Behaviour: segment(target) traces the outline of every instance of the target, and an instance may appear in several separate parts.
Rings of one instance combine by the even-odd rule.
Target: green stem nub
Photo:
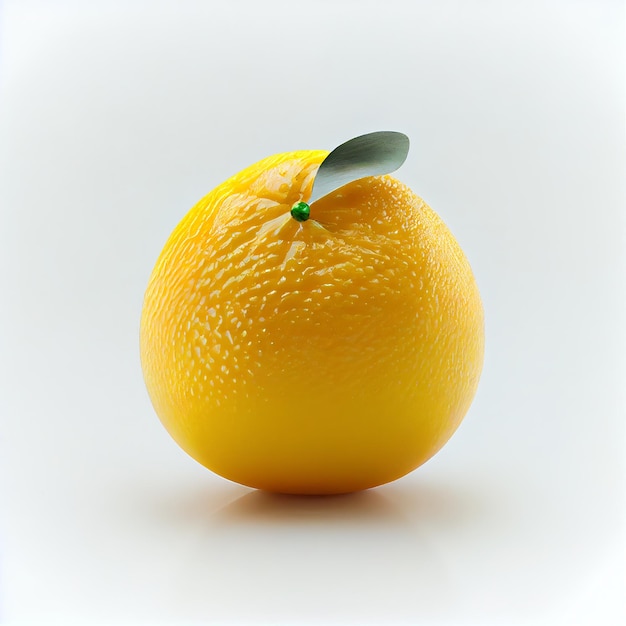
[[[310,216],[310,207],[307,203],[300,201],[293,205],[290,212],[292,217],[298,221],[302,222],[308,220]]]

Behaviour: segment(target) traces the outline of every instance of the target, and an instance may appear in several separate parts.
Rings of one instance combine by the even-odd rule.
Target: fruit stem
[[[310,206],[306,203],[302,201],[295,203],[292,207],[290,212],[292,217],[298,221],[301,222],[308,220],[310,216]]]

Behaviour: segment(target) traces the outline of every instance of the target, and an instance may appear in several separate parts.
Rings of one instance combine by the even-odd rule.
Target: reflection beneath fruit
[[[179,510],[176,523],[187,538],[178,566],[181,573],[180,583],[176,585],[177,605],[189,606],[189,614],[178,616],[182,619],[206,615],[219,621],[234,616],[243,623],[252,623],[260,614],[271,623],[296,623],[304,617],[315,622],[353,621],[358,624],[373,621],[388,623],[405,611],[408,600],[416,603],[415,614],[426,620],[441,615],[441,607],[451,600],[458,606],[463,603],[463,581],[457,579],[445,542],[452,529],[466,525],[472,499],[450,490],[426,489],[407,481],[404,483],[353,494],[336,496],[288,496],[248,490],[232,485],[222,491],[222,505],[217,506],[215,497],[204,509],[199,501],[192,507]]]
[[[379,492],[372,490],[350,494],[327,496],[300,496],[276,494],[260,491],[253,491],[235,500],[214,514],[211,520],[211,526],[226,526],[236,524],[256,525],[263,524],[282,524],[300,526],[313,525],[354,524],[399,524],[408,523],[401,510]]]
[[[165,551],[170,555],[167,563],[167,603],[177,607],[176,622],[202,619],[217,622],[255,623],[261,615],[266,623],[301,623],[304,618],[314,623],[389,623],[406,616],[407,604],[414,605],[413,616],[429,623],[450,616],[446,607],[471,611],[474,601],[467,587],[467,556],[489,552],[495,527],[508,528],[506,499],[490,488],[475,483],[429,476],[423,472],[421,476],[412,476],[374,490],[339,496],[289,496],[256,491],[224,481],[196,483],[195,490],[184,492],[174,485],[148,498],[146,511],[153,523],[155,517],[161,521]]]

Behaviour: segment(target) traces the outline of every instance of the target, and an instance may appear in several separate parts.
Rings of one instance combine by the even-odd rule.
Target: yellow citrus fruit
[[[289,212],[296,201],[307,201],[318,166],[328,152],[300,151],[266,158],[217,187],[189,211],[171,235],[157,261],[146,291],[141,323],[141,357],[146,384],[156,412],[171,436],[196,460],[219,475],[248,486],[278,492],[308,494],[342,493],[369,488],[400,478],[427,460],[445,444],[464,417],[475,394],[483,362],[483,311],[472,271],[457,242],[437,215],[407,187],[390,176],[369,177],[351,183],[313,203],[308,221],[297,221]]]

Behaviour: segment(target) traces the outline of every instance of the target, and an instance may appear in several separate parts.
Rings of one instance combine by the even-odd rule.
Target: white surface
[[[1,17],[0,306],[1,425],[0,614],[6,623],[202,624],[206,623],[615,624],[626,622],[624,602],[624,166],[624,4],[610,1],[495,2],[165,2],[49,3],[5,0]],[[166,236],[192,204],[222,180],[265,155],[293,149],[331,147],[355,135],[378,129],[400,129],[413,139],[408,161],[397,174],[439,212],[459,239],[475,269],[487,313],[487,355],[479,394],[463,426],[439,455],[407,478],[372,492],[332,499],[286,499],[249,491],[213,476],[180,451],[160,426],[144,390],[138,358],[138,321],[145,283]]]

